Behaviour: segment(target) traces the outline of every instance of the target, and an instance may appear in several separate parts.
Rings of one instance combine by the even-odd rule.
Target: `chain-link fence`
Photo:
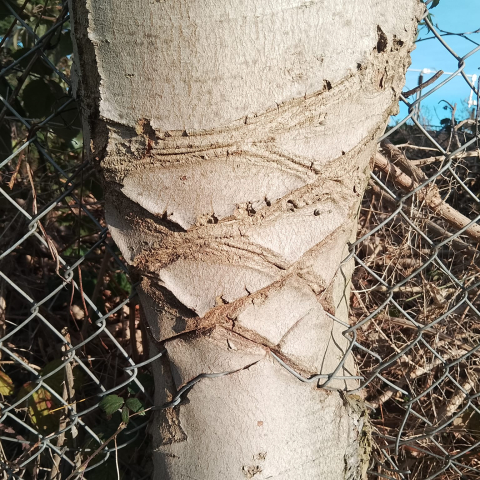
[[[103,194],[93,166],[83,161],[82,136],[77,106],[70,94],[71,43],[68,10],[64,4],[42,0],[0,0],[0,172],[2,183],[0,190],[0,402],[0,479],[149,478],[151,471],[145,431],[152,402],[153,383],[148,364],[162,353],[148,351],[135,297],[123,260],[111,241],[103,217]],[[427,16],[424,21],[433,42],[440,42],[459,65],[457,71],[405,93],[402,101],[408,108],[408,116],[389,129],[382,140],[360,214],[358,239],[350,251],[356,262],[351,301],[351,325],[343,334],[350,339],[369,406],[374,438],[370,478],[413,479],[480,479],[480,356],[480,272],[477,249],[480,238],[478,87],[465,72],[465,61],[480,50],[473,38],[469,51],[457,55],[444,40],[452,33],[436,30]],[[461,115],[458,107],[447,102],[447,116],[436,129],[422,119],[420,104],[461,75],[478,105],[471,115]]]
[[[144,458],[146,416],[138,415],[130,419],[128,427],[108,443],[120,423],[115,414],[109,420],[97,406],[103,397],[113,393],[138,399],[145,408],[151,406],[152,380],[147,368],[142,370],[142,360],[149,358],[144,351],[138,321],[138,308],[133,300],[125,266],[109,238],[104,220],[102,191],[91,166],[83,161],[80,122],[76,103],[70,96],[70,74],[72,47],[67,7],[58,2],[32,0],[21,3],[3,1],[0,7],[0,21],[2,26],[0,88],[2,105],[0,135],[2,187],[0,205],[1,212],[0,371],[0,466],[0,478],[66,479],[74,472],[84,472],[86,478],[107,478],[118,469],[131,479],[149,478],[148,462]],[[121,449],[123,453],[116,458],[112,453]]]

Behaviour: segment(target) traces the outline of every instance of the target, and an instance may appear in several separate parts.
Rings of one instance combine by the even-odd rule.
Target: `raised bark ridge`
[[[156,479],[273,478],[277,479],[362,478],[366,466],[364,412],[334,390],[356,388],[355,367],[343,332],[348,324],[349,281],[352,265],[338,266],[347,253],[347,241],[355,236],[356,214],[367,179],[369,163],[404,80],[420,6],[417,0],[356,2],[281,0],[272,7],[268,1],[232,0],[223,2],[169,1],[157,3],[74,0],[76,40],[96,59],[98,76],[80,76],[79,91],[91,100],[85,104],[85,118],[91,133],[91,156],[101,161],[107,197],[106,217],[114,239],[141,282],[139,294],[152,339],[167,350],[167,356],[156,365],[158,405],[171,400],[182,387],[203,374],[224,374],[197,381],[179,405],[159,412],[158,426],[152,428],[157,448],[155,452]],[[324,374],[316,383],[302,383],[275,360],[272,352],[292,370],[305,377]],[[80,55],[80,72],[93,59]]]

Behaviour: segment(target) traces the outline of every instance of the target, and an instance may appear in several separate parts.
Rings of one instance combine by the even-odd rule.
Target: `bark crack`
[[[237,373],[241,371],[246,370],[250,368],[254,365],[261,361],[260,359],[241,368],[231,371],[226,372],[210,373],[203,373],[198,375],[194,378],[188,382],[176,392],[176,394],[172,400],[163,404],[162,406],[158,407],[154,407],[154,410],[162,410],[172,408],[180,404],[184,400],[184,396],[192,389],[194,385],[200,381],[205,378],[216,378]]]

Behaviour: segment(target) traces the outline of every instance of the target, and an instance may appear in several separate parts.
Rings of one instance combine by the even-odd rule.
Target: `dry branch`
[[[452,238],[451,245],[454,250],[461,252],[469,256],[474,257],[478,255],[478,251],[470,245],[460,239],[457,236],[456,238]],[[453,235],[431,220],[427,219],[424,219],[426,229],[433,234],[437,235],[439,239],[445,239],[451,237]],[[373,192],[381,198],[381,200],[389,204],[392,208],[396,208],[398,205],[394,198],[384,191],[373,182],[369,180],[369,186]],[[414,218],[421,217],[422,215],[416,208],[409,208],[409,217]]]
[[[385,142],[381,145],[391,161],[377,151],[375,158],[375,166],[384,172],[398,187],[407,192],[411,192],[427,179],[422,170],[410,163],[398,149],[390,143]],[[433,184],[428,184],[416,192],[419,201],[423,202],[437,215],[441,217],[452,226],[458,229],[464,229],[471,221],[471,220],[446,203],[441,197],[437,186]],[[474,240],[480,243],[480,226],[474,224],[467,228],[464,233]]]
[[[475,387],[474,383],[469,377],[461,386],[457,388],[454,394],[450,400],[439,411],[437,424],[439,425],[446,421],[454,415],[465,399],[470,391]]]
[[[402,93],[403,97],[407,98],[416,93],[421,91],[424,88],[432,84],[433,83],[444,73],[443,70],[440,70],[434,74],[431,78],[414,88],[406,92]]]
[[[447,155],[439,155],[417,160],[409,160],[410,164],[417,167],[419,166],[428,165],[432,163],[441,162],[445,161]],[[462,160],[468,158],[479,158],[480,152],[478,150],[471,152],[462,152],[449,158],[454,158],[461,157]]]

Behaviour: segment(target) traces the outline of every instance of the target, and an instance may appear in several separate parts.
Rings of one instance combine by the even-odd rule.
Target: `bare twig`
[[[8,187],[12,190],[21,167],[25,153],[23,149],[18,156],[18,158],[16,166],[14,171],[8,184]]]
[[[127,424],[121,422],[119,427],[114,434],[113,434],[94,451],[85,461],[68,476],[66,480],[71,480],[77,475],[82,473],[86,468],[91,460],[96,456],[114,439],[126,428]]]
[[[439,149],[437,148],[428,147],[418,146],[413,144],[407,143],[403,143],[405,144],[397,144],[396,147],[399,148],[405,148],[417,150],[421,150],[430,151],[439,152]]]
[[[418,366],[414,370],[409,372],[405,377],[401,379],[393,386],[388,387],[382,394],[375,399],[368,402],[373,408],[377,408],[391,398],[395,394],[399,392],[404,386],[413,380],[431,371],[437,367],[443,365],[445,360],[452,359],[454,360],[460,357],[467,352],[463,349],[456,349],[443,355],[443,358],[436,357],[428,364]],[[407,359],[407,363],[414,365],[413,362],[404,355],[402,358]]]
[[[459,238],[456,237],[451,239],[451,245],[453,249],[471,257],[475,257],[478,256],[478,251],[470,245]],[[428,218],[423,218],[427,230],[436,235],[441,239],[447,239],[453,235]],[[380,196],[381,200],[395,208],[397,204],[394,198],[371,181],[369,181],[369,186],[376,194]],[[409,216],[413,218],[420,217],[418,218],[424,217],[417,209],[409,207]]]
[[[445,161],[446,155],[441,155],[439,156],[434,156],[422,159],[414,160],[409,160],[410,164],[418,167],[419,166],[428,165],[433,163]],[[462,152],[449,158],[454,158],[461,157],[461,159],[474,158],[478,158],[480,152],[476,151],[471,152]]]
[[[105,246],[105,250],[100,269],[97,276],[97,280],[95,286],[91,299],[92,303],[95,303],[101,290],[102,286],[103,288],[105,275],[107,270],[109,261],[111,256],[110,251],[108,247],[109,242],[107,241]],[[88,316],[90,318],[92,317],[93,311],[91,307],[89,307]]]
[[[76,407],[74,383],[74,377],[71,363],[69,362],[65,364],[65,378],[63,386],[63,393],[62,397],[65,403],[59,424],[59,430],[63,430],[67,425],[67,421],[69,413],[70,408],[75,415],[76,411]],[[53,466],[50,472],[49,479],[54,480],[60,479],[61,472],[60,467],[61,456],[55,452],[53,459]],[[76,445],[76,438],[78,434],[76,426],[72,425],[70,430],[74,448]],[[62,447],[66,439],[65,432],[62,432],[57,438],[57,447]],[[67,342],[70,343],[70,335],[66,326],[61,332]],[[63,353],[68,353],[68,349],[67,344],[63,344],[62,349]],[[79,456],[76,454],[75,462],[79,464]],[[68,355],[62,356],[62,361],[65,361],[68,357]]]
[[[420,182],[426,181],[426,177],[422,170],[410,163],[396,147],[389,143],[386,143],[382,145],[388,156],[392,159],[393,163],[378,152],[375,157],[375,163],[376,167],[384,171],[393,182],[402,189],[408,192],[412,191],[418,187]],[[417,191],[418,198],[421,202],[425,202],[428,207],[451,225],[457,229],[463,229],[472,221],[442,200],[437,186],[433,184],[430,184]],[[473,224],[465,230],[465,234],[480,243],[480,226]],[[393,164],[397,163],[403,167],[402,170]],[[409,176],[403,170],[409,170],[411,175]]]
[[[439,411],[437,424],[441,424],[450,418],[457,410],[464,400],[468,394],[474,387],[474,382],[468,378],[461,386],[461,388],[457,387],[455,392],[448,402]]]
[[[407,98],[418,92],[424,88],[430,85],[436,81],[444,72],[440,69],[435,75],[426,81],[414,88],[406,92],[402,93],[403,97]]]
[[[137,349],[136,338],[136,328],[135,324],[136,310],[136,302],[132,299],[129,303],[129,323],[130,341],[132,360],[136,363],[138,362],[139,354]]]
[[[85,313],[84,322],[82,325],[81,333],[83,338],[85,338],[88,327],[88,325],[92,323],[91,317],[89,313],[89,310],[86,305],[84,293],[83,289],[83,285],[81,269],[80,265],[78,266],[79,282],[79,287],[81,299],[83,307]]]
[[[6,41],[9,37],[15,27],[17,23],[17,18],[15,17],[12,23],[8,29],[3,35],[3,37],[1,41],[0,42],[0,53]],[[26,6],[30,1],[31,0],[25,0],[25,1],[18,11],[18,15],[20,16],[23,12]]]
[[[6,316],[5,318],[6,310],[6,294],[5,281],[2,279],[0,279],[0,338],[3,338],[6,333]],[[2,352],[0,349],[0,360],[2,357]]]

